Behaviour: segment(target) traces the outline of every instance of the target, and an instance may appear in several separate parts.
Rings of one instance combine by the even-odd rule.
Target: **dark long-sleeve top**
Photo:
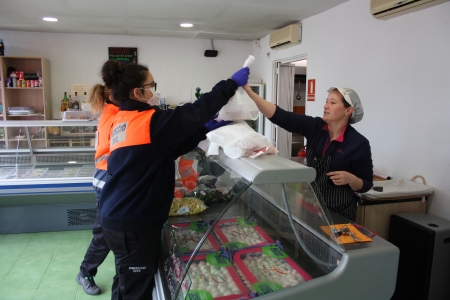
[[[203,94],[196,102],[178,106],[173,110],[156,110],[150,120],[150,143],[124,147],[113,150],[108,159],[108,172],[110,177],[103,188],[99,204],[103,227],[113,230],[132,230],[149,230],[159,226],[167,220],[174,194],[175,172],[174,160],[179,156],[193,150],[201,140],[205,140],[207,131],[204,124],[214,116],[229,100],[235,93],[237,86],[233,80],[229,79],[221,81],[215,85],[211,92]],[[142,112],[154,109],[145,103],[133,100],[127,100],[121,104],[120,110]]]
[[[361,189],[355,192],[365,193],[372,187],[373,177],[373,168],[370,145],[368,140],[350,125],[347,126],[344,135],[344,140],[341,142],[335,140],[330,143],[325,152],[323,152],[326,144],[329,140],[329,134],[325,127],[326,123],[321,118],[308,116],[285,111],[277,106],[275,114],[268,120],[290,132],[303,135],[307,141],[307,151],[311,151],[311,148],[315,146],[314,150],[314,157],[320,157],[328,155],[334,150],[328,172],[335,171],[346,171],[362,179],[363,185]]]

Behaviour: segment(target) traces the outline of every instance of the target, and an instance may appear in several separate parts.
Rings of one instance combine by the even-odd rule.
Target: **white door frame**
[[[291,57],[273,61],[272,68],[272,75],[273,73],[272,80],[272,99],[274,99],[274,104],[278,103],[277,95],[278,79],[278,67],[280,64],[289,63],[301,60],[303,60],[307,59],[307,54],[302,54],[300,55]],[[277,147],[276,143],[275,126],[277,126],[270,122],[270,127],[269,132],[270,136],[268,138],[270,142],[271,140],[271,144]]]

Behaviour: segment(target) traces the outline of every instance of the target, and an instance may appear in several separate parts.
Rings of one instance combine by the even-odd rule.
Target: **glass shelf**
[[[14,155],[17,153],[28,153],[32,155],[39,153],[76,152],[95,152],[95,134],[98,122],[96,121],[86,121],[68,122],[44,120],[14,120],[10,121],[0,121],[0,127],[5,138],[0,139],[0,154],[9,154]]]

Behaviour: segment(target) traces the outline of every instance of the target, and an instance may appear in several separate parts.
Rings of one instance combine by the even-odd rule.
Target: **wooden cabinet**
[[[50,119],[51,115],[51,107],[52,103],[51,99],[50,74],[50,64],[48,59],[41,57],[26,57],[4,56],[0,58],[0,78],[1,82],[0,93],[0,121],[15,120],[43,120]],[[25,87],[20,86],[12,87],[7,85],[7,79],[11,70],[22,71],[26,76],[37,75],[39,69],[41,73],[41,86]],[[7,148],[7,141],[23,135],[16,132],[12,132],[3,127],[0,130],[0,149]],[[13,107],[29,107],[33,110],[21,112],[8,112],[8,109]]]
[[[418,196],[400,197],[396,199],[390,198],[386,200],[383,198],[375,200],[368,198],[362,198],[357,210],[356,223],[361,225],[377,233],[381,238],[388,239],[390,220],[391,215],[410,212],[418,212],[425,213],[426,209],[426,203],[425,199],[426,195],[416,195]]]
[[[3,111],[1,120],[41,120],[50,119],[51,115],[51,103],[50,70],[50,65],[49,60],[42,57],[20,57],[5,56],[0,57],[2,86],[1,96],[1,100],[3,107]],[[8,77],[8,68],[13,68],[17,71],[22,71],[25,75],[30,74],[36,75],[39,69],[42,71],[42,87],[12,87],[6,86],[6,81]],[[33,107],[35,113],[13,114],[8,114],[8,107]]]
[[[402,213],[415,212],[420,212],[425,213],[426,209],[426,198],[428,195],[422,195],[420,194],[411,196],[390,198],[372,198],[366,195],[362,194],[361,199],[358,205],[356,217],[356,223],[361,225],[377,233],[381,238],[388,239],[390,220],[391,215]],[[373,174],[373,181],[375,186],[377,182],[387,180],[382,177]]]
[[[5,110],[3,97],[5,82],[3,74],[3,72],[0,72],[0,120],[4,120],[4,112]],[[1,127],[0,128],[0,149],[4,148],[6,147],[5,132],[5,128]],[[2,59],[1,55],[0,57],[0,61]]]

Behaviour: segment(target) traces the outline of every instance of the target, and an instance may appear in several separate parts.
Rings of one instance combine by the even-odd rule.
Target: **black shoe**
[[[96,284],[94,280],[93,276],[83,276],[83,275],[80,270],[76,277],[76,281],[83,287],[84,292],[90,295],[97,295],[101,293],[101,291],[99,287]]]

